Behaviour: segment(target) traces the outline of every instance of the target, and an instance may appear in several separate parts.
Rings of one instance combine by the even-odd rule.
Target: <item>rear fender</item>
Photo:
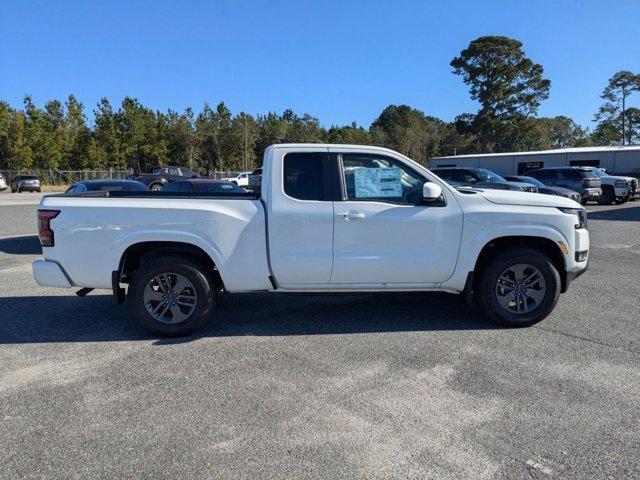
[[[118,256],[115,260],[115,264],[117,269],[124,252],[131,246],[139,243],[148,242],[178,242],[193,245],[200,248],[213,260],[224,282],[225,275],[224,270],[224,259],[218,246],[214,243],[196,234],[180,231],[167,231],[149,230],[140,232],[121,238],[114,246],[114,251],[118,252]]]

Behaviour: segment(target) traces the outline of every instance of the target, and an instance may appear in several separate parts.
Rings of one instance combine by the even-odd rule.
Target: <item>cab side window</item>
[[[347,197],[348,200],[377,201],[382,201],[394,203],[419,204],[422,200],[422,187],[426,180],[420,175],[395,159],[381,155],[365,154],[342,154],[342,164]]]
[[[283,178],[284,192],[290,197],[301,200],[323,200],[323,160],[324,154],[320,153],[290,153],[285,155],[283,162]]]

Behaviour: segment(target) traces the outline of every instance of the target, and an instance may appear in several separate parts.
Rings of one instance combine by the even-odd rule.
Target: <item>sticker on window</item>
[[[354,171],[355,189],[355,198],[361,198],[402,197],[402,185],[401,181],[402,171],[400,168],[394,167],[392,168],[359,168]]]

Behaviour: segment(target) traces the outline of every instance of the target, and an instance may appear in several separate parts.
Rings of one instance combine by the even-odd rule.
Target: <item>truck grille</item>
[[[584,187],[594,188],[599,187],[601,186],[601,182],[600,179],[592,178],[586,178],[588,179],[583,179],[583,183],[582,181]]]

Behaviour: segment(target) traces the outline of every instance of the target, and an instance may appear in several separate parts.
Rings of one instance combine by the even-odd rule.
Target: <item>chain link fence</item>
[[[61,186],[68,185],[78,181],[83,181],[95,179],[125,179],[134,172],[131,170],[54,170],[30,169],[23,169],[21,170],[0,170],[0,172],[8,182],[18,175],[30,175],[38,177],[44,185],[57,185]],[[244,172],[238,171],[227,171],[209,170],[208,176],[215,179],[229,178],[233,178]]]

